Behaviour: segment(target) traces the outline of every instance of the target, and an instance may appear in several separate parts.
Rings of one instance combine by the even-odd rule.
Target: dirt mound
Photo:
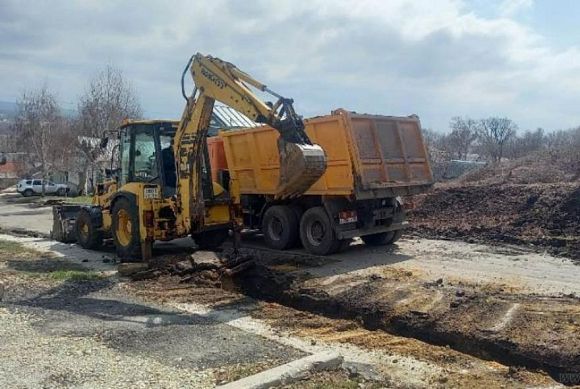
[[[553,184],[518,185],[512,184],[485,184],[465,186],[452,186],[440,187],[425,195],[419,196],[415,199],[417,207],[411,214],[411,222],[413,230],[422,236],[444,238],[462,239],[471,242],[502,242],[518,244],[529,244],[544,247],[553,253],[567,256],[576,259],[580,259],[580,183],[560,183]]]
[[[568,182],[580,182],[580,149],[571,148],[567,150],[549,151],[543,151],[532,153],[519,159],[500,164],[491,164],[475,171],[467,173],[457,180],[462,183],[493,184],[505,183],[522,184]]]

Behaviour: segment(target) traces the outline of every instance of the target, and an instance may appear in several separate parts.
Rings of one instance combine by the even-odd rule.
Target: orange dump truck
[[[366,244],[377,245],[391,244],[398,240],[406,224],[404,211],[399,196],[424,192],[432,185],[433,180],[418,116],[398,117],[356,114],[340,109],[329,115],[305,120],[306,131],[312,142],[323,147],[327,157],[326,173],[302,196],[288,200],[276,200],[274,196],[279,174],[279,158],[277,146],[278,131],[266,126],[223,131],[208,140],[211,166],[214,179],[229,189],[231,197],[241,206],[245,227],[261,229],[267,244],[274,249],[288,249],[300,243],[311,253],[325,255],[336,252],[354,237],[361,237]]]

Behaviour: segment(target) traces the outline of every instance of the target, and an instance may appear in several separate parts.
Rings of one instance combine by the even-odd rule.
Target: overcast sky
[[[198,51],[228,60],[282,94],[295,99],[298,111],[305,116],[324,114],[339,107],[360,112],[400,115],[419,114],[424,126],[446,131],[450,117],[459,115],[477,118],[493,115],[509,116],[523,129],[572,127],[580,124],[580,0],[385,0],[231,1],[225,0],[197,1],[22,1],[0,0],[0,100],[15,101],[22,91],[45,83],[57,93],[64,108],[74,108],[91,75],[110,62],[121,68],[136,90],[147,117],[179,118],[183,105],[179,83],[181,72],[190,55]]]

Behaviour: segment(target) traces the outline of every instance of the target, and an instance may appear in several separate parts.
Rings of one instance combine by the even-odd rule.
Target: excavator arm
[[[326,157],[322,147],[313,144],[307,136],[302,118],[295,112],[292,99],[282,97],[232,64],[213,57],[198,53],[190,59],[183,75],[189,70],[193,78],[195,86],[193,93],[189,96],[185,94],[182,76],[182,92],[187,101],[174,141],[174,151],[176,156],[178,175],[178,192],[181,196],[184,208],[188,208],[194,225],[204,213],[203,194],[201,188],[201,178],[203,170],[205,142],[214,104],[216,100],[238,111],[258,123],[266,124],[276,129],[280,134],[278,145],[280,157],[280,176],[275,198],[284,199],[296,197],[308,190],[322,175],[326,168]],[[270,94],[277,99],[275,103],[267,103],[258,98],[251,88]]]

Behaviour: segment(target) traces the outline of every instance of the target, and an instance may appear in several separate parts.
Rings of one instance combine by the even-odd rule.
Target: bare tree
[[[514,136],[507,142],[507,155],[511,158],[519,158],[536,151],[540,150],[546,146],[546,137],[542,128],[539,128],[534,131],[527,131],[520,136]]]
[[[75,125],[83,138],[79,138],[78,149],[82,154],[79,188],[85,187],[88,170],[101,155],[102,151],[93,139],[103,137],[107,132],[116,129],[124,119],[137,119],[142,117],[142,109],[130,83],[126,80],[120,69],[108,65],[91,80],[85,93],[81,98],[78,107],[79,116]]]
[[[448,159],[448,151],[445,149],[444,144],[445,135],[429,128],[423,128],[422,133],[429,155],[431,162],[441,162]]]
[[[503,157],[504,151],[507,141],[515,135],[517,128],[516,124],[508,118],[489,117],[488,119],[480,119],[478,129],[478,136],[481,152],[493,161],[498,162]]]
[[[27,152],[32,166],[39,169],[43,177],[42,196],[45,192],[44,181],[62,150],[62,146],[59,142],[59,136],[62,132],[63,120],[55,94],[48,90],[46,85],[39,89],[23,93],[17,102],[18,110],[15,120],[14,126],[19,148]]]
[[[450,123],[451,133],[446,136],[444,141],[447,149],[456,159],[466,159],[473,143],[477,138],[478,123],[476,121],[469,118],[453,117]]]

